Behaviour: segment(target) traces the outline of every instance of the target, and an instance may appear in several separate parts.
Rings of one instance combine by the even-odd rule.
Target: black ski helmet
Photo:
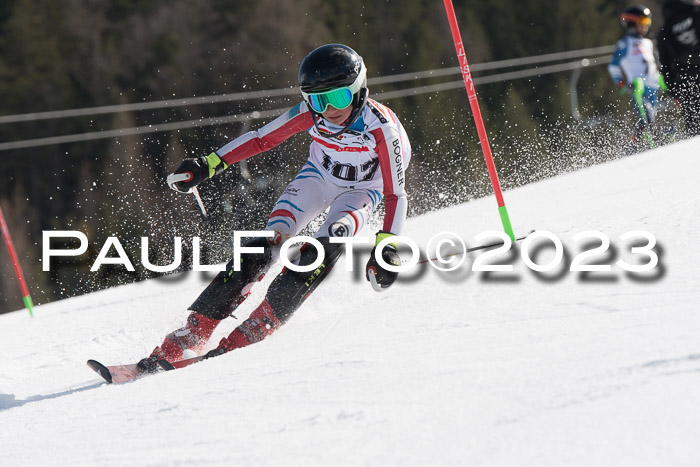
[[[305,94],[327,91],[348,86],[353,90],[352,111],[343,129],[331,136],[338,136],[347,130],[358,118],[367,101],[368,91],[366,81],[366,68],[360,55],[348,46],[336,43],[321,46],[313,50],[302,60],[299,70],[299,85],[305,100],[309,103]],[[320,114],[309,105],[309,109],[315,116]],[[316,117],[313,124],[316,124]]]
[[[623,10],[620,17],[621,24],[622,26],[628,34],[638,34],[637,26],[640,25],[647,26],[651,26],[651,21],[652,15],[651,11],[648,7],[641,5],[633,5]]]

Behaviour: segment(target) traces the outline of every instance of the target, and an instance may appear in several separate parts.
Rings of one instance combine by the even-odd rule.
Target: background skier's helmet
[[[301,63],[299,71],[299,84],[303,97],[312,113],[317,114],[323,113],[329,105],[342,109],[352,105],[353,109],[351,114],[343,129],[337,135],[347,130],[358,118],[367,100],[366,69],[362,58],[350,47],[340,44],[327,44],[315,49],[306,56]]]
[[[642,5],[635,5],[627,8],[622,12],[620,18],[621,24],[627,33],[632,34],[637,34],[638,32],[637,26],[651,26],[652,14],[650,9]]]

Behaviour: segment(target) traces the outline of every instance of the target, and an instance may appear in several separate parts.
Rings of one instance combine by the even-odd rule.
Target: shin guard
[[[222,339],[217,349],[211,352],[215,354],[220,354],[258,342],[271,334],[286,321],[328,274],[344,249],[342,244],[331,244],[327,238],[319,238],[324,250],[324,260],[314,271],[300,272],[285,268],[269,287],[265,299],[251,315],[226,338]],[[317,255],[316,249],[306,243],[302,247],[298,265],[305,266],[315,262]]]
[[[241,256],[237,272],[233,259],[229,262],[225,270],[220,272],[189,308],[201,314],[211,318],[221,320],[232,314],[236,309],[247,297],[251,289],[250,284],[260,281],[271,265],[272,259],[272,251],[267,239],[258,237],[247,243],[245,247],[264,247],[264,254],[245,254]]]

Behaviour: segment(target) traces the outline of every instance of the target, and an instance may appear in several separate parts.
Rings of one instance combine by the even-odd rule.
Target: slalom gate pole
[[[484,156],[498,205],[499,212],[505,233],[510,236],[511,240],[515,241],[515,238],[503,196],[498,176],[493,159],[491,151],[477,99],[472,78],[457,22],[452,0],[443,0],[451,31],[453,40],[469,100]]]
[[[0,206],[0,229],[8,250],[21,290],[24,304],[32,317],[33,317],[33,305],[24,276],[21,269],[12,240],[11,239],[9,229]]]

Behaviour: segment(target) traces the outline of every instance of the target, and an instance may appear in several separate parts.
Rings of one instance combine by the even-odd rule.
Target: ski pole
[[[192,180],[192,175],[187,173],[182,173],[178,174],[172,174],[168,175],[167,180],[168,185],[173,189],[181,193],[185,193],[184,191],[175,188],[175,183]],[[202,199],[196,186],[188,190],[186,193],[192,193],[194,195],[201,213],[202,217],[204,221],[208,221],[210,217],[206,209]]]
[[[441,256],[442,260],[443,259],[481,250],[487,250],[493,248],[499,247],[504,245],[504,243],[500,241],[489,243],[467,248],[464,250],[451,252]],[[419,260],[416,264],[419,265],[437,261],[440,259],[436,256],[430,257]],[[513,240],[515,242],[521,241],[525,239],[529,235],[535,231],[531,229],[531,231],[524,235]]]
[[[23,303],[33,318],[33,305],[25,279],[21,269],[13,243],[11,239],[9,229],[5,220],[1,206],[0,208],[0,230],[2,230],[2,235],[6,244],[20,287],[23,297]]]
[[[484,156],[498,205],[498,209],[505,232],[514,241],[515,237],[504,200],[498,176],[495,166],[477,99],[472,78],[457,22],[452,0],[443,0],[451,31],[453,40],[468,96],[473,116]]]
[[[207,211],[199,193],[197,187],[192,187],[191,191],[195,197],[196,200],[201,212],[202,217],[204,221],[208,221],[210,217]]]

